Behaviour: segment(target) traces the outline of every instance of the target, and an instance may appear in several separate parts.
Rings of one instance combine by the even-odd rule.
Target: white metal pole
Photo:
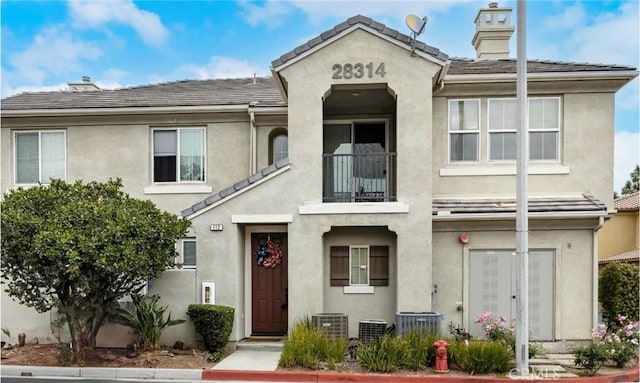
[[[518,271],[516,286],[516,368],[521,376],[529,374],[528,357],[528,345],[529,313],[528,302],[529,298],[528,263],[528,200],[527,187],[529,150],[527,117],[528,113],[527,83],[526,24],[526,0],[517,0],[517,80],[516,87],[519,121],[517,133],[517,175],[516,180],[517,184],[516,201],[516,251]]]

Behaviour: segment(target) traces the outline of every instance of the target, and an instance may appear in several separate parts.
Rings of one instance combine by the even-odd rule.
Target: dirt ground
[[[208,354],[199,350],[187,349],[181,350],[169,349],[135,352],[131,350],[122,348],[94,348],[86,350],[82,367],[127,367],[150,368],[173,368],[196,369],[210,368],[217,363],[207,360]],[[1,352],[1,364],[8,365],[55,366],[70,366],[69,352],[63,352],[59,344],[28,344],[22,347],[5,346]]]

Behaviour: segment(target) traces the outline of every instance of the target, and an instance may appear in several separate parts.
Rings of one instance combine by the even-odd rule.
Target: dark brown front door
[[[287,333],[288,319],[288,283],[287,272],[288,268],[287,239],[287,233],[252,233],[252,335],[282,335]],[[262,265],[258,264],[257,255],[261,249],[264,256],[264,249],[276,250],[268,253],[267,257],[262,259]],[[274,259],[268,257],[280,251],[283,253],[279,263],[273,268]]]

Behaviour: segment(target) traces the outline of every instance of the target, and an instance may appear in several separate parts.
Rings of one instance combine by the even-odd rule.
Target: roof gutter
[[[560,72],[528,73],[528,81],[542,81],[566,79],[567,80],[598,80],[602,79],[613,80],[617,79],[630,81],[639,75],[639,72],[635,70],[625,70],[623,71],[594,71],[572,72]],[[448,84],[488,83],[495,82],[516,82],[516,73],[502,73],[500,74],[460,74],[446,75],[445,79]]]
[[[248,113],[249,105],[244,104],[238,105],[216,105],[194,106],[143,107],[92,108],[49,109],[31,109],[9,110],[2,110],[2,117],[31,117],[50,116],[54,117],[61,116],[72,116],[76,115],[91,116],[124,115],[147,114],[153,115],[183,113],[226,113],[235,112]],[[266,107],[264,108],[256,107],[251,108],[258,114],[274,114],[286,112],[287,106],[281,107]]]
[[[498,220],[500,219],[511,220],[516,218],[516,213],[480,213],[452,214],[441,210],[440,213],[432,216],[432,221],[448,221],[471,220],[478,220],[482,221],[491,220]],[[532,219],[573,219],[596,218],[603,218],[608,215],[606,211],[598,211],[578,212],[574,211],[565,213],[557,212],[530,212],[528,216]]]

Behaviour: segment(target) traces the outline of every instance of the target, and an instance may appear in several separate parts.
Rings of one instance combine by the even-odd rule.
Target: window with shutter
[[[389,282],[389,246],[331,246],[330,251],[330,286],[388,286]]]

